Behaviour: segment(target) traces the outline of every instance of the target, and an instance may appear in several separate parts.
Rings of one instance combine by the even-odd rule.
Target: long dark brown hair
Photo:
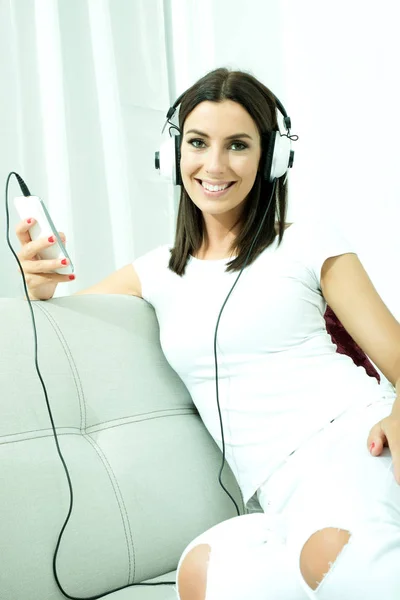
[[[220,102],[227,99],[241,104],[253,119],[258,129],[261,139],[261,149],[260,166],[264,165],[265,155],[265,138],[268,133],[278,128],[275,98],[269,89],[250,74],[242,71],[235,71],[224,68],[218,68],[206,74],[188,89],[181,102],[179,110],[179,125],[182,141],[184,121],[199,103],[206,101]],[[252,188],[248,195],[241,217],[241,228],[229,252],[237,254],[227,265],[226,271],[239,271],[247,260],[248,265],[252,263],[260,253],[272,243],[276,237],[275,222],[278,221],[278,246],[283,239],[287,210],[287,183],[284,175],[276,180],[275,192],[257,240],[248,256],[254,237],[263,217],[273,189],[273,184],[264,179],[261,168],[259,168]],[[201,247],[205,233],[202,213],[192,200],[182,184],[174,246],[171,251],[169,268],[179,275],[183,275],[190,255],[196,253]]]

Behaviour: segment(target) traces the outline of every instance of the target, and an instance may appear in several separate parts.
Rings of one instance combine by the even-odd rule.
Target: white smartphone
[[[37,221],[29,230],[32,241],[46,237],[54,236],[56,241],[53,245],[40,251],[39,255],[41,259],[57,259],[68,258],[69,262],[67,266],[52,270],[60,274],[70,274],[74,273],[74,266],[45,205],[39,196],[19,196],[14,198],[14,205],[21,219],[25,220],[32,217]]]

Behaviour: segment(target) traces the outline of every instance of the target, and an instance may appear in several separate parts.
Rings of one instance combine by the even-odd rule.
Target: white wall
[[[397,176],[399,155],[397,142],[400,132],[400,120],[396,117],[400,98],[400,90],[394,74],[398,72],[398,57],[400,53],[400,39],[398,35],[398,3],[394,0],[384,0],[378,3],[355,0],[338,0],[334,3],[322,3],[316,0],[281,0],[284,29],[284,67],[286,87],[290,104],[296,107],[298,128],[301,133],[301,158],[297,164],[297,176],[296,204],[318,208],[326,218],[333,218],[339,221],[345,230],[359,245],[359,255],[379,292],[394,314],[400,320],[400,292],[397,273],[400,256],[400,182]]]

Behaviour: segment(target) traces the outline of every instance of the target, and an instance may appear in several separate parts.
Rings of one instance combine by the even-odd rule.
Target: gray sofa
[[[133,582],[175,580],[175,571],[180,554],[191,539],[215,524],[236,515],[234,505],[217,482],[222,455],[203,425],[184,385],[166,361],[159,344],[158,324],[152,307],[139,298],[113,295],[80,295],[32,303],[37,324],[39,368],[46,386],[63,454],[71,476],[74,498],[72,514],[61,541],[56,567],[61,584],[69,596],[84,598],[102,594]],[[60,600],[65,597],[58,588],[53,575],[52,564],[56,543],[69,509],[69,488],[52,432],[43,389],[35,368],[33,327],[28,302],[22,298],[3,299],[0,304],[0,600]],[[166,600],[176,598],[175,585],[130,587],[106,596],[111,600]],[[226,465],[222,479],[244,513],[240,491],[231,472]]]

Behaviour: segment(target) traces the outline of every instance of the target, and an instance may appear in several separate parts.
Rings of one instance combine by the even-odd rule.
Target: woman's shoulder
[[[169,261],[171,248],[171,244],[163,244],[154,248],[143,254],[134,261],[133,260],[134,264],[142,264],[148,266],[163,266],[167,265]]]

